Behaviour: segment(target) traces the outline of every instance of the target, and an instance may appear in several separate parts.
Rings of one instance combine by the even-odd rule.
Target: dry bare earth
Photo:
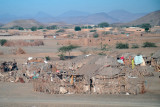
[[[81,107],[98,107],[96,106],[103,107],[107,107],[105,106],[114,107],[118,107],[116,106],[125,107],[159,107],[160,105],[160,87],[159,82],[160,84],[160,78],[157,76],[160,76],[160,73],[158,73],[154,72],[155,76],[156,77],[148,77],[146,78],[148,87],[150,88],[147,88],[147,93],[146,93],[142,95],[128,95],[130,96],[124,95],[51,95],[42,93],[34,92],[33,91],[32,84],[30,83],[23,84],[19,83],[0,83],[0,107],[51,107],[55,106],[58,107],[65,107],[63,106],[74,107],[76,106]],[[26,61],[27,57],[31,56],[35,57],[42,56],[50,55],[51,56],[56,56],[56,54],[58,47],[55,40],[47,40],[49,39],[45,40],[44,41],[45,46],[41,46],[37,47],[38,46],[28,47],[23,47],[23,48],[27,54],[21,55],[10,55],[12,54],[4,55],[0,55],[0,60],[8,60],[15,59],[24,62]],[[159,47],[157,48],[144,48],[146,49],[141,48],[137,49],[133,49],[117,50],[118,49],[113,50],[110,54],[113,54],[129,52],[136,53],[140,52],[143,54],[149,54],[155,52]],[[0,47],[0,51],[2,49],[5,54],[9,49],[9,47]]]

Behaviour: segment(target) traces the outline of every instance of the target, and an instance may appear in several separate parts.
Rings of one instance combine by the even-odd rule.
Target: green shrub
[[[51,59],[49,58],[51,57],[47,56],[45,57],[46,61],[49,61]]]
[[[37,27],[33,26],[32,28],[31,26],[31,31],[36,31],[37,29]]]
[[[150,56],[153,56],[154,53],[151,53]]]
[[[108,48],[108,44],[104,44],[101,49],[102,50],[106,51],[107,50],[108,50],[107,46]]]
[[[80,28],[85,29],[92,29],[94,27],[90,26],[83,26]]]
[[[140,26],[140,27],[145,29],[146,32],[148,32],[151,27],[152,26],[148,23],[144,23],[138,26]]]
[[[121,34],[125,34],[126,33],[122,31]]]
[[[96,30],[90,30],[90,32],[96,32]]]
[[[46,32],[48,30],[43,30],[43,32]]]
[[[99,53],[98,54],[98,55],[102,55],[105,56],[106,54],[102,52],[101,52]]]
[[[128,49],[129,47],[128,43],[116,43],[116,48],[119,49]]]
[[[8,41],[5,39],[1,39],[0,41],[0,45],[2,46]]]
[[[61,55],[57,55],[60,57],[60,60],[65,60],[65,57],[63,53],[59,54]]]
[[[155,43],[150,42],[147,42],[143,43],[143,46],[141,46],[145,48],[146,47],[157,47]]]
[[[73,29],[76,31],[81,31],[81,27],[77,26]]]
[[[102,28],[107,27],[109,27],[109,24],[106,22],[101,22],[103,23],[99,23],[98,26]]]
[[[98,38],[100,36],[96,33],[94,34],[93,35],[94,38]]]
[[[78,48],[80,46],[71,45],[67,45],[69,46],[63,46],[58,49],[59,52],[61,52],[61,54],[57,56],[61,57],[60,58],[60,60],[64,60],[65,58],[64,57],[64,53],[68,52],[70,57],[70,52],[74,49]]]
[[[133,44],[132,47],[133,49],[138,48],[139,48],[138,44]]]
[[[38,29],[44,29],[46,27],[42,26],[39,26]]]
[[[23,27],[19,27],[18,30],[24,30],[24,28]]]
[[[51,26],[47,26],[46,29],[51,30],[57,29],[58,28],[57,25],[53,25]]]

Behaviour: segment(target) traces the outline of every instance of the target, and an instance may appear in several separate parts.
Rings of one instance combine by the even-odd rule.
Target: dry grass
[[[14,55],[22,54],[26,54],[26,52],[21,48],[17,48],[19,49],[13,49],[12,52]]]
[[[26,40],[19,40],[15,41],[8,41],[3,45],[8,47],[15,46],[37,46],[44,45],[43,41],[41,40],[25,41]]]

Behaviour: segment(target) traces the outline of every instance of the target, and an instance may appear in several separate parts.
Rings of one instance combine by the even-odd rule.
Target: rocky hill
[[[153,26],[160,26],[160,10],[157,11],[153,12],[152,12],[148,14],[147,15],[140,18],[136,20],[129,23],[126,24],[128,25],[139,25],[145,23],[149,23]]]
[[[27,20],[17,20],[4,25],[3,28],[8,28],[16,26],[18,26],[26,28],[30,28],[34,26],[36,26],[37,27],[43,25],[41,23],[31,19]]]
[[[115,10],[111,11],[108,13],[107,14],[112,17],[118,20],[118,22],[124,23],[122,22],[126,23],[124,22],[130,22],[137,19],[146,15],[148,13],[132,13],[125,10]]]

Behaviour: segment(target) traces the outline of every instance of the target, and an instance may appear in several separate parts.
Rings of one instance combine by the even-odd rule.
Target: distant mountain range
[[[108,14],[104,12],[91,14],[86,12],[74,11],[69,11],[56,17],[54,17],[44,12],[40,12],[34,16],[27,15],[22,17],[17,17],[13,15],[0,15],[4,17],[0,17],[0,23],[11,22],[9,23],[4,25],[3,27],[9,27],[17,25],[24,27],[40,26],[40,25],[52,23],[57,23],[76,24],[97,24],[103,22],[107,22],[111,24],[116,23],[120,23],[114,25],[135,25],[143,23],[151,23],[151,25],[159,25],[160,23],[160,11],[153,12],[146,15],[145,13],[132,13],[122,10],[116,10],[108,13]],[[31,20],[28,20],[29,19]],[[14,21],[15,20],[17,21]],[[44,24],[41,24],[42,23]],[[27,25],[28,24],[30,25]]]
[[[110,23],[125,22],[129,22],[134,20],[145,15],[147,13],[131,13],[124,10],[115,10],[108,13],[103,12],[99,13],[95,13],[91,14],[87,12],[75,11],[71,10],[71,11],[64,12],[64,13],[58,16],[54,17],[53,16],[49,14],[44,12],[40,12],[35,15],[31,15],[17,16],[9,14],[1,14],[0,17],[0,23],[1,23],[5,24],[15,20],[30,19],[34,19],[42,23],[47,23],[60,22],[64,22],[70,24],[84,24],[88,23],[91,24],[95,24],[99,23],[103,21]]]

